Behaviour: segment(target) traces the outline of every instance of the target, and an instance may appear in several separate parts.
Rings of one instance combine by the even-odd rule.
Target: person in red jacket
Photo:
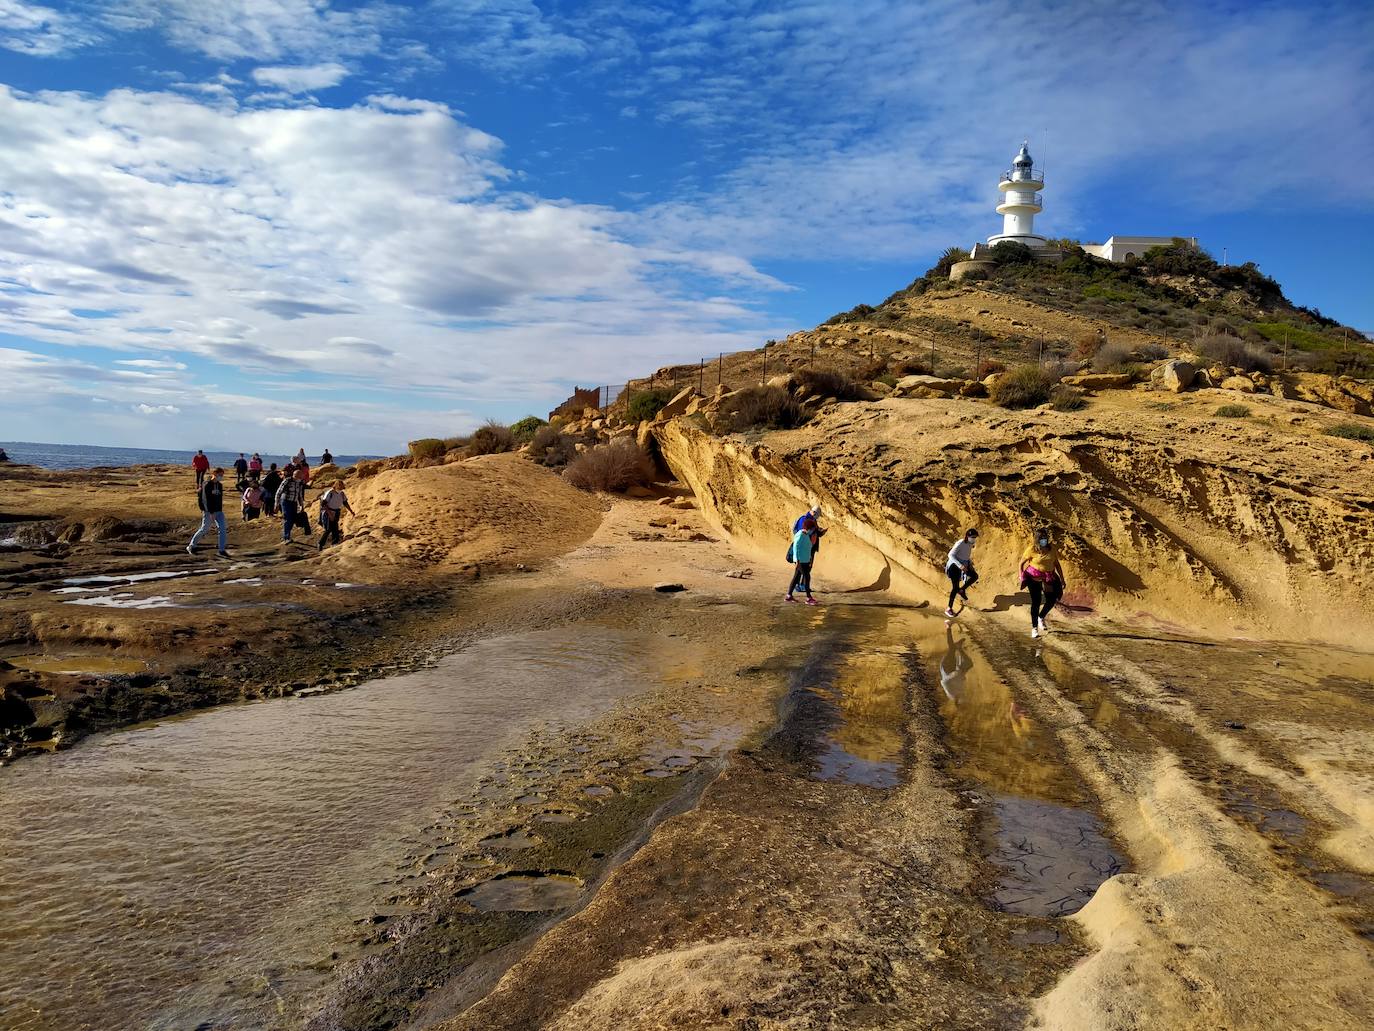
[[[192,466],[196,473],[196,481],[198,491],[203,485],[206,474],[210,467],[208,457],[204,454],[203,450],[198,450],[192,460]]]

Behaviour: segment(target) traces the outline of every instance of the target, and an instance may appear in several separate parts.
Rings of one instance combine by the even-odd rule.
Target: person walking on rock
[[[1020,564],[1021,584],[1029,591],[1031,600],[1031,636],[1036,639],[1049,630],[1048,615],[1064,594],[1066,585],[1061,565],[1048,528],[1037,531],[1034,540],[1023,555]]]
[[[245,489],[246,483],[245,484],[248,468],[248,462],[244,454],[240,453],[238,457],[233,464],[236,475],[236,488],[241,491]]]
[[[189,554],[194,555],[198,544],[202,537],[215,525],[218,529],[218,546],[217,553],[219,557],[228,558],[227,545],[227,527],[223,509],[223,486],[221,481],[224,473],[223,468],[216,468],[211,478],[207,479],[198,492],[198,503],[203,513],[201,525],[193,535],[186,549]]]
[[[320,461],[321,466],[333,464],[334,458],[329,449],[327,447],[323,452]]]
[[[278,489],[275,500],[282,519],[282,542],[289,542],[299,514],[303,513],[305,496],[304,474],[298,470],[295,474],[284,479]]]
[[[242,515],[244,522],[258,518],[262,507],[263,491],[256,477],[249,479],[247,486],[242,495]]]
[[[322,531],[317,549],[322,551],[332,536],[333,544],[341,544],[341,521],[342,511],[346,509],[351,516],[355,514],[350,505],[344,489],[344,480],[336,480],[330,489],[325,492],[320,501],[320,523]]]
[[[809,606],[818,604],[812,593],[810,577],[814,552],[813,535],[817,529],[815,518],[809,513],[801,519],[801,525],[794,534],[789,553],[794,564],[794,572],[784,601],[795,602],[794,593],[799,587],[806,593],[806,602]]]
[[[208,457],[204,454],[203,450],[198,450],[192,460],[192,466],[196,473],[196,484],[198,492],[203,486],[206,474],[210,467]]]
[[[277,463],[273,462],[262,480],[262,497],[264,513],[269,517],[276,515],[276,494],[283,480],[282,474],[278,469]]]
[[[967,606],[968,600],[966,590],[978,580],[978,574],[973,564],[972,554],[979,535],[977,530],[970,528],[961,539],[954,544],[948,553],[945,571],[951,583],[951,588],[945,615],[951,618],[956,616],[953,606],[956,596],[960,597]]]

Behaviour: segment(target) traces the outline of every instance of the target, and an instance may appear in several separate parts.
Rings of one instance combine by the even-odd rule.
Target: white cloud
[[[366,4],[347,10],[336,10],[325,0],[121,0],[106,0],[102,12],[103,20],[114,29],[126,31],[155,29],[162,32],[173,45],[221,60],[265,60],[331,58],[375,52],[381,44],[381,30],[400,10],[381,3]]]
[[[188,367],[183,363],[164,359],[117,359],[113,364],[143,369],[168,370],[182,371]]]
[[[189,354],[259,375],[310,370],[368,389],[414,390],[433,397],[549,399],[566,380],[614,382],[673,353],[685,357],[742,347],[773,327],[739,301],[723,304],[712,297],[722,282],[753,291],[781,286],[731,254],[630,243],[631,217],[605,207],[549,200],[509,191],[498,140],[463,124],[443,105],[384,96],[351,108],[240,109],[177,95],[120,90],[99,98],[75,93],[22,94],[0,88],[0,281],[18,285],[17,293],[0,293],[0,331],[50,342],[94,345],[177,361]],[[165,376],[168,369],[126,364],[119,376]],[[67,307],[78,306],[112,313],[98,320],[77,318]]]
[[[263,85],[276,87],[289,93],[296,93],[320,90],[337,85],[348,75],[348,68],[336,62],[328,62],[320,64],[304,66],[267,66],[254,69],[252,74],[255,81]]]
[[[282,417],[269,417],[263,420],[263,424],[269,427],[309,431],[313,429],[313,425],[309,422],[298,418]]]
[[[53,9],[21,0],[0,0],[0,48],[38,56],[54,56],[89,44],[95,41],[95,35],[68,16]]]
[[[133,406],[133,410],[144,415],[178,415],[182,412],[179,407],[170,404],[158,405],[150,405],[143,402]]]

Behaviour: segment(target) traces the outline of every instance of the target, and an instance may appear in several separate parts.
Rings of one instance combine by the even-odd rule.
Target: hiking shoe
[[[951,618],[955,618],[956,614],[952,608],[947,608],[944,613],[947,617]]]
[[[820,604],[814,597],[808,596],[806,600],[806,604],[813,606]]]
[[[1033,626],[1031,631],[1030,636],[1037,639],[1041,636],[1041,632],[1038,626]]]
[[[186,550],[187,554],[193,556],[196,554],[194,546],[188,544],[185,550]]]
[[[961,588],[957,593],[962,600],[966,603],[968,602],[968,597],[965,589]]]
[[[784,600],[787,602],[795,602],[796,599],[790,594],[786,594]]]
[[[224,558],[231,558],[230,553],[224,550],[222,550],[217,552],[217,557]]]
[[[1047,618],[1042,618],[1040,626],[1042,633],[1047,633],[1051,630]]]

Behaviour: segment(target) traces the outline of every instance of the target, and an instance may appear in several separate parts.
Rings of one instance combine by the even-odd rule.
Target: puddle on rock
[[[580,895],[584,883],[578,878],[566,873],[533,873],[516,872],[492,878],[458,894],[480,912],[538,912],[565,908],[575,903]]]
[[[479,841],[478,845],[482,847],[505,849],[522,849],[531,848],[542,843],[541,839],[531,833],[524,827],[517,827],[500,834],[490,836]]]
[[[1082,908],[1106,879],[1124,870],[1124,862],[1105,836],[1099,819],[1084,809],[1010,796],[995,796],[988,846],[992,859],[1004,872],[991,901],[997,909],[1031,916],[1052,917],[1068,916]]]
[[[5,658],[5,660],[16,667],[34,672],[71,675],[91,674],[96,675],[104,674],[108,675],[141,672],[147,668],[147,664],[142,660],[99,655],[54,656],[49,655],[31,655]]]
[[[158,580],[178,578],[191,575],[195,570],[175,570],[173,571],[159,571],[143,573],[104,575],[98,575],[64,578],[62,582],[69,585],[121,585]]]

